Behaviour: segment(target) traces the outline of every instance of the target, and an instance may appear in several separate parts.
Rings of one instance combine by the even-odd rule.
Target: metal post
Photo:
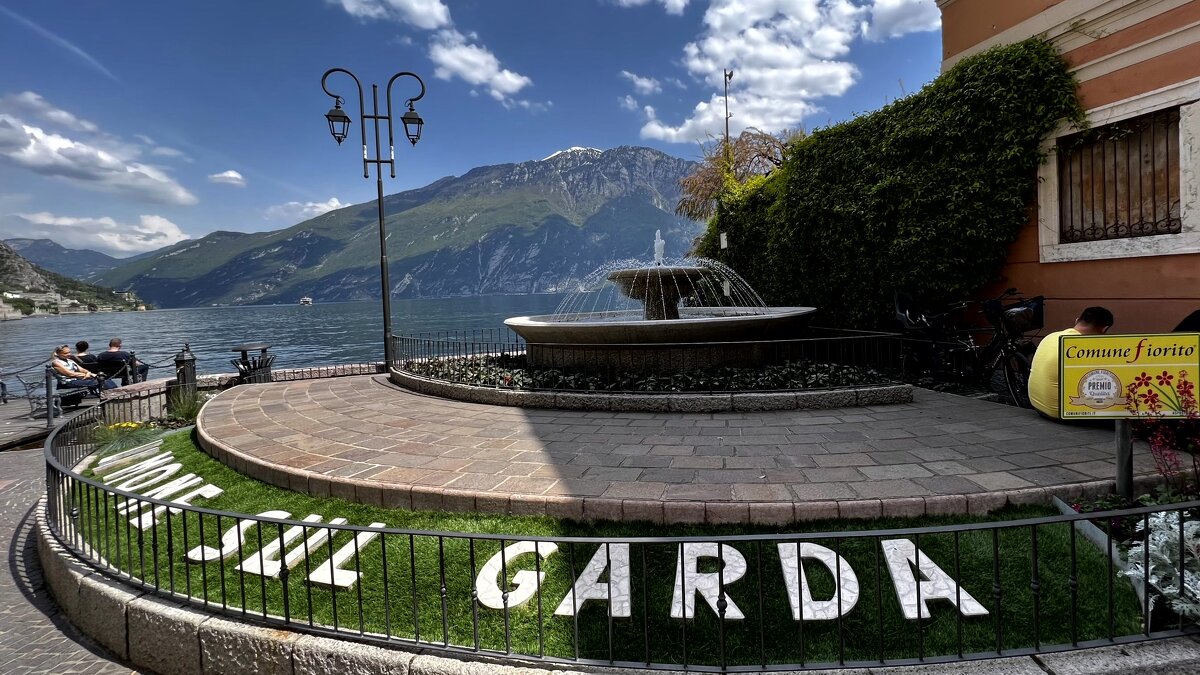
[[[381,282],[384,329],[384,347],[385,369],[390,368],[393,358],[390,294],[390,282],[387,256],[382,165],[389,165],[391,176],[395,178],[395,166],[393,136],[393,118],[391,104],[391,88],[395,81],[402,77],[410,77],[416,80],[420,87],[419,94],[407,100],[408,112],[401,117],[406,127],[406,135],[414,146],[417,142],[423,122],[414,110],[413,103],[425,95],[425,84],[418,75],[407,71],[396,73],[389,81],[385,92],[386,114],[381,115],[378,103],[378,85],[372,85],[372,113],[366,115],[362,84],[354,74],[344,68],[334,68],[325,72],[321,79],[322,88],[335,102],[335,109],[325,116],[330,121],[330,131],[334,132],[335,122],[342,122],[342,133],[334,133],[335,140],[340,144],[344,139],[350,121],[341,111],[342,98],[328,89],[326,82],[333,73],[343,73],[353,79],[358,90],[359,100],[359,110],[364,178],[369,178],[369,167],[375,165],[377,180],[377,204],[380,251]],[[369,156],[366,133],[366,120],[372,120],[374,130],[375,150],[374,157]],[[381,152],[380,121],[386,122],[389,144],[389,153],[386,160]],[[414,121],[416,129],[412,134],[407,133],[407,125]]]
[[[385,224],[384,195],[381,166],[376,164],[378,225],[380,242],[380,256],[382,305],[384,329],[384,348],[385,368],[391,368],[392,358],[390,287]],[[372,85],[375,141],[375,158],[381,158],[380,151],[378,96],[378,85]],[[391,121],[389,116],[388,122],[390,126]]]
[[[176,380],[179,390],[184,391],[190,394],[195,393],[197,389],[197,381],[195,367],[195,356],[190,350],[190,343],[185,343],[181,352],[177,353],[174,358],[176,371]]]
[[[128,374],[130,383],[135,384],[139,382],[138,373],[136,355],[134,350],[129,350],[130,357],[127,366]]]
[[[47,422],[47,428],[53,428],[54,424],[55,406],[55,400],[57,396],[56,387],[57,381],[54,375],[54,371],[51,365],[45,367],[46,416]]]
[[[1132,444],[1132,431],[1130,421],[1125,419],[1120,419],[1115,422],[1116,459],[1116,489],[1118,494],[1128,501],[1133,498],[1133,467]]]

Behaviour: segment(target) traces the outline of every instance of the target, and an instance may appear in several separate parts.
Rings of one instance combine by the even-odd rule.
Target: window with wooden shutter
[[[1180,205],[1179,107],[1154,112],[1059,139],[1058,148],[1060,244],[1180,233],[1182,228]]]

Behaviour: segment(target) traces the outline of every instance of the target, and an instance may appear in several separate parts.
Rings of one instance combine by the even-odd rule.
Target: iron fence
[[[1197,632],[1183,617],[1163,612],[1163,594],[1185,596],[1186,522],[1200,502],[1105,512],[938,526],[797,533],[701,534],[682,536],[543,536],[435,531],[346,522],[327,513],[305,515],[273,510],[255,515],[212,509],[188,503],[215,492],[187,477],[158,447],[132,454],[96,456],[97,430],[115,418],[99,407],[64,423],[46,440],[47,519],[52,532],[70,551],[105,573],[143,590],[239,619],[364,642],[536,662],[735,672],[947,662],[1058,651],[1179,636]],[[1120,574],[1122,545],[1107,537],[1098,549],[1083,531],[1091,523],[1126,533],[1133,522],[1148,525],[1163,513],[1178,518],[1177,571],[1178,587],[1136,589]],[[1148,546],[1142,564],[1151,566]]]
[[[568,344],[528,342],[508,329],[411,334],[393,337],[393,369],[420,377],[479,386],[532,390],[637,392],[656,391],[684,391],[710,393],[736,391],[754,392],[787,389],[815,389],[896,383],[901,380],[901,335],[886,333],[808,327],[803,337],[794,339],[745,341]]]
[[[284,382],[375,374],[386,373],[384,361],[377,362],[369,362],[275,369],[271,373],[271,382]]]

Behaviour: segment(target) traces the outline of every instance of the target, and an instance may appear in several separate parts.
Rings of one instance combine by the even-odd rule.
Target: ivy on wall
[[[790,146],[783,166],[765,179],[727,191],[720,212],[711,220],[696,252],[722,261],[741,273],[769,304],[818,306],[824,325],[867,327],[885,325],[890,320],[893,292],[901,289],[932,303],[963,298],[994,278],[1012,241],[1028,218],[1036,186],[1036,169],[1044,159],[1039,144],[1064,119],[1081,128],[1086,124],[1073,77],[1055,47],[1035,37],[965,58],[920,91],[870,114],[817,131]],[[727,232],[730,248],[719,248],[719,233]]]

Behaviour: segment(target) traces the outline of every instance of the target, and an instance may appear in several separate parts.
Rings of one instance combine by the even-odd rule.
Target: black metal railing
[[[271,382],[284,382],[375,374],[386,373],[383,361],[358,363],[286,368],[276,368],[271,373]]]
[[[916,528],[689,536],[541,536],[420,530],[324,519],[338,514],[246,514],[187,505],[200,488],[188,484],[186,499],[166,489],[173,465],[155,448],[145,456],[158,463],[130,470],[134,457],[97,468],[95,428],[113,422],[109,412],[95,408],[61,425],[46,441],[47,518],[52,534],[76,555],[102,571],[140,589],[243,620],[379,644],[470,654],[502,655],[528,661],[709,671],[752,671],[947,662],[1068,650],[1194,634],[1195,626],[1150,604],[1166,591],[1148,585],[1141,596],[1120,572],[1122,547],[1109,537],[1097,548],[1083,531],[1091,522],[1115,532],[1171,512],[1179,518],[1177,590],[1184,595],[1185,521],[1200,502],[1106,512]]]
[[[655,391],[727,392],[732,391],[771,391],[783,389],[815,389],[896,383],[902,378],[901,338],[898,334],[809,327],[802,338],[748,341],[568,344],[528,342],[508,329],[410,334],[393,337],[393,369],[425,378],[482,386],[531,390],[640,392]]]

